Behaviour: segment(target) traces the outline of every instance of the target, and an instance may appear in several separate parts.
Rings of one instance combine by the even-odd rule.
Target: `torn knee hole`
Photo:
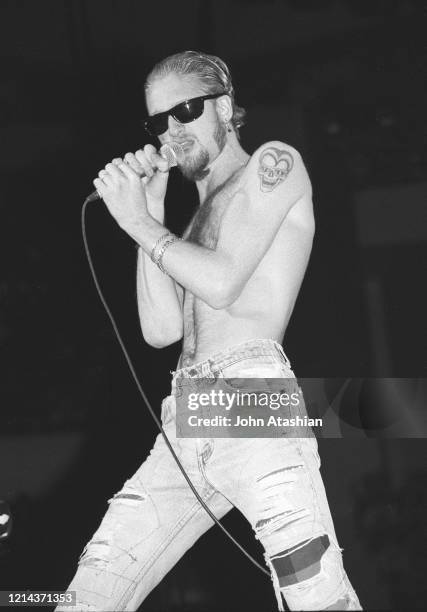
[[[146,498],[138,494],[128,493],[119,493],[115,495],[113,499],[123,499],[138,500],[142,501]]]
[[[87,566],[90,565],[96,567],[104,567],[107,563],[107,559],[110,548],[110,542],[106,540],[93,540],[85,547],[79,559],[79,565],[83,565]]]
[[[108,503],[115,502],[127,504],[132,505],[137,505],[138,503],[146,500],[148,496],[145,492],[136,491],[134,488],[128,485],[124,487],[121,491],[117,492],[112,498],[108,500]]]
[[[277,576],[280,588],[289,587],[293,585],[307,580],[320,573],[321,565],[321,558],[330,545],[329,536],[325,534],[313,539],[304,541],[298,545],[272,556],[271,561]]]
[[[256,479],[256,482],[260,482],[268,478],[277,477],[280,473],[280,475],[287,472],[291,472],[296,469],[300,469],[304,467],[304,464],[301,463],[289,466],[284,466],[261,476]]]
[[[303,508],[285,510],[281,512],[274,514],[271,516],[267,516],[258,520],[255,526],[256,536],[259,539],[265,536],[284,529],[288,528],[290,524],[300,520],[310,513],[309,509],[302,507]]]
[[[107,560],[102,558],[94,557],[87,555],[89,556],[87,556],[81,560],[79,564],[82,566],[91,566],[95,568],[104,568],[107,564]]]
[[[289,510],[290,511],[284,511],[273,515],[267,518],[261,519],[257,522],[255,526],[255,530],[258,531],[262,529],[266,526],[272,523],[277,523],[279,519],[283,519],[290,514],[293,514],[293,511]],[[274,508],[269,508],[268,511],[273,509]]]

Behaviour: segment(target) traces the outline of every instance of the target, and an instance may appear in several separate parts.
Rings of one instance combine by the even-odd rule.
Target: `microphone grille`
[[[161,147],[160,152],[161,156],[165,158],[168,161],[169,167],[175,167],[184,153],[183,149],[181,145],[175,142],[169,142],[171,143],[166,143]]]

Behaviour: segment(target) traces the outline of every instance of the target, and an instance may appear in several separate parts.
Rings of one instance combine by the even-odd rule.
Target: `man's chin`
[[[207,153],[201,154],[198,158],[188,159],[184,161],[184,163],[180,164],[179,168],[184,177],[188,180],[193,181],[197,181],[201,180],[207,176],[210,171],[208,167],[209,157]]]
[[[186,179],[190,181],[196,182],[201,180],[207,176],[210,172],[209,168],[192,169],[180,167],[181,172]]]

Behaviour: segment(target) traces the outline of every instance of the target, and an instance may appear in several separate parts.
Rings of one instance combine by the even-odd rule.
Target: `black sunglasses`
[[[167,111],[161,112],[148,117],[144,122],[144,127],[149,134],[153,136],[158,136],[167,131],[168,127],[168,118],[170,114],[177,122],[184,124],[194,121],[202,115],[204,110],[204,101],[210,99],[215,99],[225,94],[225,92],[213,94],[196,97],[182,102]]]

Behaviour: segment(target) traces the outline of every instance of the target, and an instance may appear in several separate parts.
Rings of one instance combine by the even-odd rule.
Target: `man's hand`
[[[127,153],[124,157],[124,161],[139,175],[145,175],[141,180],[145,187],[148,212],[160,223],[164,223],[164,200],[166,192],[169,174],[169,166],[167,161],[158,153],[153,145],[147,144],[143,150],[138,150],[135,154],[131,153]]]
[[[131,153],[127,153],[124,157],[124,161],[139,175],[145,174],[143,180],[146,190],[147,202],[152,201],[163,202],[165,197],[167,186],[169,170],[169,163],[158,153],[153,145],[147,144],[143,150],[138,150],[135,154]]]
[[[99,178],[95,179],[93,183],[113,216],[121,228],[131,235],[136,227],[140,226],[146,216],[150,215],[162,224],[164,219],[164,199],[166,191],[169,172],[168,162],[158,154],[154,146],[146,145],[143,150],[139,150],[135,154],[127,153],[123,159],[115,158],[99,172]]]
[[[106,205],[109,211],[123,230],[132,235],[134,228],[140,227],[144,219],[149,215],[148,211],[144,185],[136,172],[127,164],[118,158],[112,163],[108,163],[103,170],[99,171],[99,178],[95,179],[93,183]]]

